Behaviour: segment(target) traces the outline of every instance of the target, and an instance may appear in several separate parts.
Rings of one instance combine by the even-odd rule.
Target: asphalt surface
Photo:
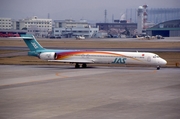
[[[61,66],[41,65],[0,65],[0,119],[180,119],[180,112],[179,114],[180,107],[180,72],[178,68],[162,68],[158,70],[154,67],[103,67],[104,66],[91,67],[84,69],[74,69],[74,66],[65,65]]]

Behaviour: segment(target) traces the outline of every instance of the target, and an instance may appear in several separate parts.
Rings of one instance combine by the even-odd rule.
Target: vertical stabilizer
[[[21,37],[24,41],[30,50],[30,51],[43,50],[45,49],[37,42],[37,41],[33,35],[25,34],[27,35],[22,34],[24,35],[21,35]]]

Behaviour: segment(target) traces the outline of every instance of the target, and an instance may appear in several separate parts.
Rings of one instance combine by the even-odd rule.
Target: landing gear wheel
[[[87,65],[86,64],[82,64],[82,68],[87,68]]]
[[[80,68],[80,65],[77,63],[76,62],[75,68]]]
[[[160,70],[160,66],[157,66],[157,70]]]

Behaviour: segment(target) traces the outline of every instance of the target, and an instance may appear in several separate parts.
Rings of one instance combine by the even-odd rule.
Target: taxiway
[[[162,119],[171,119],[180,118],[179,109],[180,111],[180,76],[178,68],[163,68],[158,71],[152,67],[112,67],[104,66],[91,67],[84,69],[76,69],[72,66],[66,65],[61,66],[43,65],[0,65],[0,118],[3,119],[65,119],[151,119],[155,118]]]

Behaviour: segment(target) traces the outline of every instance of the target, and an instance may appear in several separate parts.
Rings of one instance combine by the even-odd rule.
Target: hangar
[[[99,27],[99,30],[108,32],[108,33],[112,32],[111,34],[115,35],[119,35],[124,33],[125,34],[130,36],[134,35],[134,33],[137,28],[137,23],[127,23],[127,21],[125,20],[114,20],[114,22],[112,23],[96,23],[96,27]],[[128,32],[130,33],[127,33]]]
[[[153,36],[158,35],[162,35],[164,37],[180,37],[180,19],[176,20],[172,20],[164,22],[158,24],[153,27],[147,29],[146,31],[147,35]]]

